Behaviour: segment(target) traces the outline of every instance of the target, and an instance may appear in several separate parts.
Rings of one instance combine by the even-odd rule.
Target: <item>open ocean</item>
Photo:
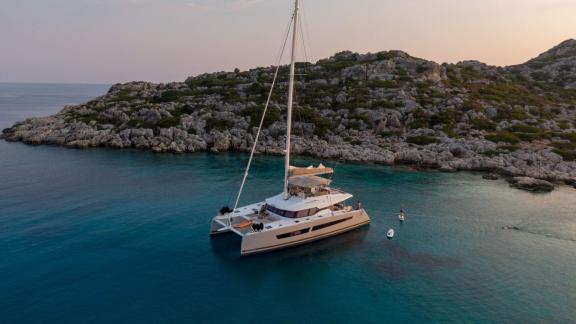
[[[565,186],[549,194],[534,194],[510,188],[505,181],[487,181],[473,173],[416,172],[406,168],[332,163],[336,168],[334,185],[351,192],[362,201],[373,221],[369,227],[304,246],[246,258],[239,257],[239,240],[233,236],[209,238],[209,221],[219,208],[229,203],[237,190],[247,158],[244,154],[196,154],[178,155],[104,149],[77,150],[0,141],[0,323],[342,323],[443,322],[576,323],[576,190]],[[0,84],[0,129],[25,118],[56,113],[63,105],[79,103],[106,92],[108,86],[76,85]],[[252,202],[281,191],[283,160],[279,157],[257,157],[243,202]],[[408,212],[407,222],[400,226],[396,215],[402,205]],[[384,234],[390,227],[397,229],[397,237],[389,242]],[[520,230],[505,230],[506,226],[515,226]],[[299,160],[304,165],[312,160]]]

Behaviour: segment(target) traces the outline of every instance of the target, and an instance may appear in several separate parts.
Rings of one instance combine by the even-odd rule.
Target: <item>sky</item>
[[[189,75],[273,65],[293,4],[293,0],[0,0],[0,82],[111,83],[139,80],[159,82],[182,81]],[[302,0],[305,19],[303,25],[310,50],[309,59],[316,60],[327,57],[339,51],[350,50],[361,53],[398,49],[440,63],[474,59],[493,65],[510,65],[522,63],[565,40],[576,37],[576,0]],[[299,60],[306,59],[301,50]]]

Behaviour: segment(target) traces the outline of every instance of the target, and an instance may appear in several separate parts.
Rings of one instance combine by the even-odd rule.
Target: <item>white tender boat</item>
[[[262,126],[279,70],[280,56],[268,98],[240,189],[233,209],[225,208],[212,220],[210,234],[215,235],[227,233],[234,233],[242,237],[241,254],[246,255],[261,253],[306,243],[347,232],[370,223],[370,218],[359,202],[355,209],[345,203],[354,196],[330,186],[332,180],[325,177],[333,174],[334,170],[321,164],[317,167],[298,168],[290,165],[291,131],[293,101],[294,95],[295,55],[299,14],[299,0],[296,0],[292,23],[292,54],[288,95],[284,185],[283,192],[260,202],[242,207],[238,205],[254,155]]]
[[[387,237],[388,239],[392,239],[395,235],[395,233],[394,229],[389,229],[387,233]]]

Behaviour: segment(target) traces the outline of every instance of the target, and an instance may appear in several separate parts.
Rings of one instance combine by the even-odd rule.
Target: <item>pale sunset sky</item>
[[[187,76],[201,73],[272,65],[293,4],[293,0],[0,0],[0,82],[110,83],[140,80],[163,82],[184,80]],[[494,65],[509,65],[521,63],[569,38],[576,38],[576,0],[302,0],[313,59],[325,58],[343,49],[362,53],[396,49],[441,63],[473,59]]]

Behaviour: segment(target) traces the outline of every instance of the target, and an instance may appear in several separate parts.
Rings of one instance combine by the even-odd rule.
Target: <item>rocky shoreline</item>
[[[523,149],[495,156],[489,156],[484,153],[497,150],[497,144],[484,140],[453,140],[446,137],[443,142],[422,146],[403,142],[390,144],[388,148],[384,149],[377,145],[355,145],[348,143],[333,143],[317,138],[307,139],[296,136],[293,141],[293,154],[309,156],[321,159],[340,160],[348,162],[373,163],[385,165],[405,165],[437,169],[444,172],[469,171],[480,171],[494,173],[508,177],[527,177],[560,183],[573,184],[576,178],[576,162],[564,162],[562,157],[546,149]],[[176,128],[162,130],[158,136],[150,129],[127,129],[116,135],[110,130],[96,130],[84,124],[70,125],[57,116],[50,117],[29,119],[4,131],[0,137],[8,141],[19,141],[33,145],[45,144],[76,148],[104,147],[120,149],[133,148],[158,152],[184,153],[208,151],[217,152],[230,151],[249,152],[254,135],[244,132],[217,131],[206,134],[202,137],[191,135]],[[282,137],[274,139],[269,137],[258,143],[257,154],[282,155],[284,142]]]
[[[301,64],[298,69],[305,77],[297,82],[297,106],[295,110],[293,153],[317,158],[394,165],[410,165],[452,172],[463,170],[495,173],[509,178],[528,177],[511,180],[514,186],[537,190],[551,188],[545,181],[576,185],[576,40],[565,42],[525,64],[504,68],[469,61],[456,64],[439,64],[410,56],[404,52],[394,51],[363,55],[345,52],[313,64]],[[248,152],[252,145],[269,87],[273,70],[269,67],[242,71],[212,73],[189,78],[184,82],[161,84],[134,82],[115,85],[103,96],[77,106],[68,106],[54,116],[26,119],[1,132],[0,138],[32,144],[56,145],[72,148],[106,147],[119,149],[130,148],[160,152],[182,153],[208,151],[220,152],[229,151]],[[283,153],[285,126],[285,80],[281,80],[266,118],[257,153],[278,155]]]

